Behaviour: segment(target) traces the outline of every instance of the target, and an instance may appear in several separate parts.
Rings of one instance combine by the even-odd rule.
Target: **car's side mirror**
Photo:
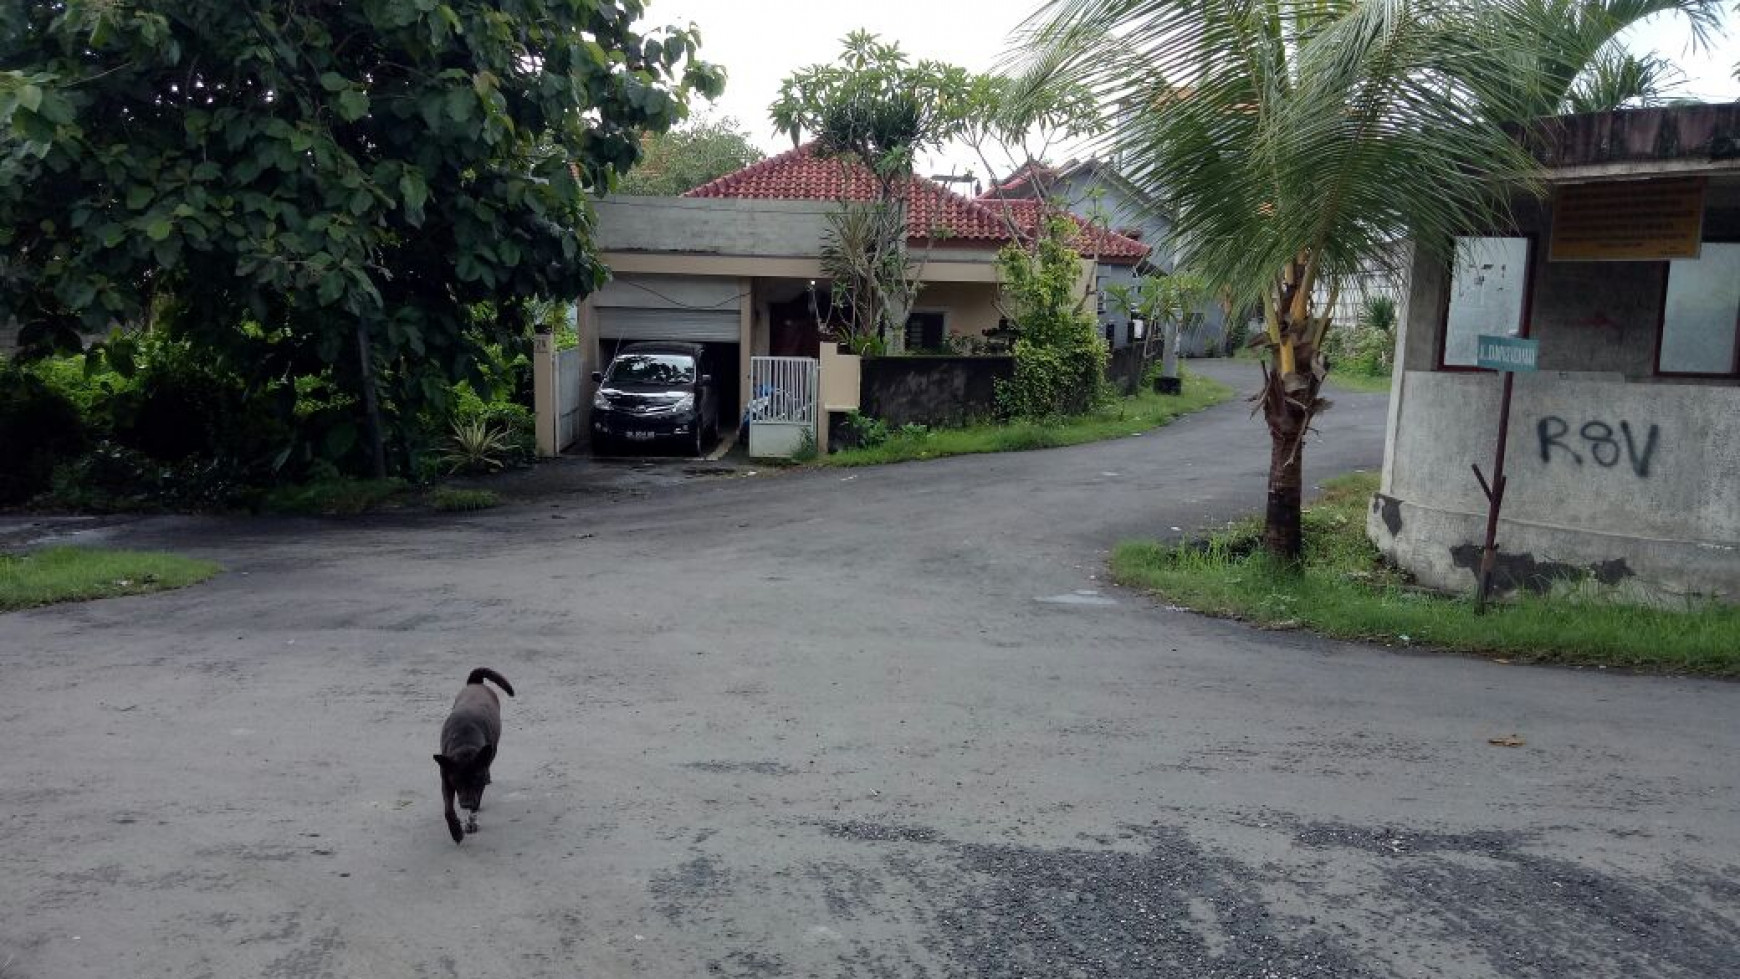
[[[713,383],[713,379],[711,375],[707,374],[703,374],[700,378],[700,383],[703,385],[709,385]]]
[[[602,372],[598,371],[594,371],[590,374],[592,382],[602,382],[603,376]]]

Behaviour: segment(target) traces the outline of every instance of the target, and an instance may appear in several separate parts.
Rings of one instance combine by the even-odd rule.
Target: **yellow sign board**
[[[1703,178],[1603,182],[1569,185],[1561,187],[1554,202],[1550,262],[1596,261],[1657,261],[1673,259],[1694,259],[1700,256],[1705,187]]]

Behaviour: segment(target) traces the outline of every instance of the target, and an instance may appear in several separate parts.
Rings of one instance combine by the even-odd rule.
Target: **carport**
[[[582,324],[582,337],[596,336],[597,352],[594,369],[603,369],[624,344],[651,341],[678,341],[704,344],[708,353],[704,367],[718,386],[721,415],[728,429],[741,408],[743,349],[748,342],[750,282],[733,277],[666,275],[626,273],[617,276],[591,297],[582,314],[592,322]]]

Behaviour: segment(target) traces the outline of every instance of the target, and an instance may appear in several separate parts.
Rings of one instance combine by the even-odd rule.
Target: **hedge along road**
[[[352,520],[153,520],[109,530],[105,541],[216,558],[229,572],[192,590],[0,616],[6,687],[1,699],[0,975],[29,977],[378,976],[1707,976],[1740,974],[1736,684],[1520,667],[1266,633],[1170,611],[1099,582],[1106,547],[1120,538],[1220,520],[1259,507],[1268,448],[1260,425],[1235,401],[1146,436],[1054,451],[678,485],[613,502],[557,499],[473,515]],[[493,665],[517,687],[478,833],[456,848],[441,821],[433,754],[440,722],[466,671]],[[1349,394],[1325,419],[1309,457],[1315,477],[1379,463],[1384,397]],[[1251,386],[1248,364],[1207,368]]]

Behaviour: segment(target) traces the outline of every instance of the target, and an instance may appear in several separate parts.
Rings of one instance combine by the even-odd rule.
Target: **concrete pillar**
[[[757,310],[756,279],[744,277],[738,279],[740,330],[740,380],[739,387],[740,401],[732,421],[733,431],[747,409],[754,392],[750,391],[751,379],[751,358],[754,353],[754,330]]]
[[[556,347],[554,335],[539,332],[534,338],[531,366],[533,380],[536,445],[539,457],[552,458],[560,454],[558,443],[558,392]]]

